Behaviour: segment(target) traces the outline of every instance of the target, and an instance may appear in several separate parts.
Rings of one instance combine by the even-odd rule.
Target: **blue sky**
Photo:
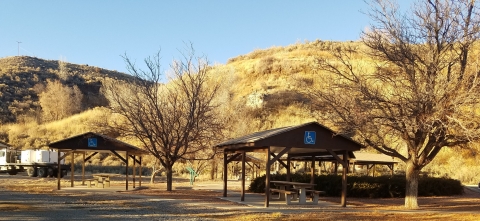
[[[179,55],[178,50],[184,47],[184,42],[192,42],[197,53],[205,54],[212,63],[225,63],[229,58],[248,53],[256,49],[263,49],[275,46],[285,46],[307,40],[312,41],[317,39],[341,41],[358,40],[361,32],[369,23],[369,18],[361,12],[369,9],[362,0],[333,0],[275,1],[271,0],[251,1],[223,1],[217,0],[193,1],[153,1],[141,0],[135,1],[117,0],[47,1],[25,0],[23,1],[0,1],[0,58],[9,56],[26,55],[52,60],[64,59],[68,62],[100,67],[116,71],[126,72],[125,64],[120,55],[126,54],[138,63],[161,49],[163,68],[167,69],[170,62]]]

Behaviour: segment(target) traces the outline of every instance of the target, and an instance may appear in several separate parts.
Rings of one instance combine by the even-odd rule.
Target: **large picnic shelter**
[[[148,152],[132,145],[104,135],[92,132],[88,132],[83,134],[78,135],[48,144],[51,149],[57,149],[58,155],[58,168],[60,168],[61,161],[70,155],[71,157],[71,187],[74,187],[74,157],[75,153],[83,154],[82,167],[82,183],[85,184],[85,163],[98,153],[111,153],[118,157],[121,161],[125,163],[126,183],[126,190],[128,190],[129,182],[128,178],[129,158],[133,159],[133,186],[135,189],[135,178],[136,164],[139,163],[139,186],[141,186],[142,162],[142,156],[149,153]],[[60,186],[61,170],[58,170],[57,176],[58,180],[57,189],[60,190]],[[91,153],[86,157],[87,152]],[[65,153],[62,156],[61,153]]]
[[[247,152],[264,152],[266,156],[265,208],[269,206],[270,198],[270,171],[271,165],[277,161],[285,167],[287,172],[287,182],[290,178],[290,159],[294,157],[311,157],[314,166],[317,157],[326,156],[331,156],[343,165],[342,183],[341,206],[346,207],[347,179],[347,172],[349,156],[349,152],[359,150],[364,147],[359,143],[345,136],[337,134],[330,129],[316,122],[312,122],[304,124],[273,129],[254,133],[238,138],[232,139],[216,145],[216,149],[224,153],[223,197],[227,197],[227,182],[228,164],[241,156],[242,160],[242,184],[241,201],[245,200],[245,165]],[[286,164],[281,158],[286,154]],[[312,173],[311,183],[312,183],[314,174]]]

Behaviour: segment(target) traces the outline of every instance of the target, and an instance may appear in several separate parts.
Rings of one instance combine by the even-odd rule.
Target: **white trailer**
[[[8,147],[0,147],[0,172],[6,172],[11,175],[15,175],[19,172],[24,172],[26,171],[29,176],[36,177],[55,177],[58,173],[58,153],[54,151],[42,150],[27,150],[19,151],[11,149]],[[67,174],[67,171],[71,169],[67,164],[66,166],[64,158],[60,163],[61,177]],[[61,156],[65,155],[61,152]]]

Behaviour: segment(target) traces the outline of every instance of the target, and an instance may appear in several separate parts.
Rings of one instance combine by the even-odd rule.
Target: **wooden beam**
[[[224,158],[223,156],[224,161],[223,166],[223,197],[227,197],[227,180],[228,166],[227,168],[228,164],[227,154],[228,153],[224,152]]]
[[[235,160],[235,158],[236,158],[242,154],[243,153],[236,153],[234,154],[228,158],[227,163],[227,164]]]
[[[74,153],[72,150],[71,155],[71,187],[74,187]]]
[[[95,152],[93,153],[86,158],[85,157],[84,162],[89,160],[94,156],[99,153],[97,152]]]
[[[346,202],[347,192],[347,167],[343,166],[342,181],[342,188],[341,205],[342,207],[346,207],[347,201]],[[348,157],[347,155],[347,151],[345,151],[343,155],[343,158],[346,162]]]
[[[349,155],[345,154],[342,156],[344,157],[346,156],[347,158],[345,158],[344,159],[345,161],[344,161],[339,157],[338,156],[336,153],[329,149],[327,149],[327,150],[338,162],[342,164],[343,167],[348,167],[348,165],[346,165],[346,163],[348,157],[348,156]]]
[[[369,165],[371,164],[367,164],[367,177],[369,175],[370,171],[374,166],[374,164]],[[372,174],[372,178],[374,175],[375,174]]]
[[[287,159],[286,174],[286,181],[290,181],[291,172],[290,169],[290,164],[291,164],[290,160],[290,156],[288,155],[287,154]]]
[[[86,153],[84,150],[83,154],[82,169],[82,185],[85,185],[85,157]]]
[[[243,151],[242,156],[242,181],[241,186],[242,184],[241,189],[241,201],[243,202],[245,199],[245,173],[246,175],[245,171],[246,167],[245,166],[246,157],[246,153],[247,152]]]
[[[126,190],[128,190],[128,165],[129,167],[128,162],[128,152],[125,153],[125,158],[123,159],[126,165],[125,171],[126,173]],[[115,154],[118,154],[114,151],[111,151]],[[119,154],[118,156],[120,156]]]
[[[125,163],[128,164],[128,155],[124,158],[115,151],[113,150],[110,151],[115,155],[121,160],[123,160],[121,161]]]
[[[278,162],[283,166],[286,168],[288,167],[286,163],[285,163],[280,159],[278,159],[277,162]],[[277,156],[273,153],[270,154],[274,157],[275,157]]]
[[[312,184],[314,184],[315,174],[315,158],[313,155],[311,164],[311,175],[310,179],[311,177],[310,182]]]
[[[139,187],[141,187],[142,179],[142,156],[139,156]]]
[[[279,152],[277,156],[276,156],[272,159],[271,159],[269,163],[272,164],[279,159],[293,147],[286,147],[281,151]],[[267,149],[268,151],[270,153],[270,148]],[[269,153],[269,156],[271,155]]]
[[[390,164],[392,165],[387,165],[388,167],[391,171],[391,176],[395,175],[394,174],[394,164]]]
[[[59,162],[67,157],[70,153],[74,152],[74,150],[69,150],[71,151],[64,152],[63,151],[64,155],[60,157],[59,158],[58,160]],[[58,155],[60,156],[60,151],[58,151],[59,153]]]
[[[133,187],[135,190],[136,186],[136,179],[135,181],[136,175],[136,157],[137,156],[133,155],[133,160],[134,158],[133,163]],[[129,156],[132,157],[132,155]]]
[[[270,169],[271,164],[270,155],[270,148],[267,148],[266,151],[266,173],[265,190],[265,201],[264,205],[265,207],[269,207],[270,195]],[[280,154],[279,155],[280,157]]]
[[[62,170],[61,169],[61,161],[62,160],[58,160],[57,165],[58,170],[57,175],[57,190],[60,190],[61,188],[60,182]],[[58,151],[57,151],[57,155],[58,159],[62,158],[60,156],[60,154],[62,152]]]
[[[135,162],[140,164],[139,160],[136,159],[136,155],[130,155],[130,158],[134,160],[135,161],[137,161]]]

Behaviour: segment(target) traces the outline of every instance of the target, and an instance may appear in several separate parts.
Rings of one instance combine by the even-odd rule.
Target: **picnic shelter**
[[[336,133],[330,129],[316,122],[312,122],[303,124],[273,129],[254,133],[244,136],[226,141],[216,145],[217,151],[223,152],[224,166],[223,196],[227,197],[227,182],[228,164],[241,156],[242,160],[242,184],[241,201],[245,200],[245,165],[247,152],[263,152],[266,156],[265,207],[269,207],[270,195],[270,171],[271,165],[277,161],[285,167],[287,172],[287,181],[290,181],[290,159],[293,157],[311,157],[314,166],[317,156],[330,155],[343,166],[341,204],[344,208],[346,205],[347,181],[348,156],[350,151],[358,151],[364,146],[350,138]],[[314,174],[312,172],[311,183],[313,183]],[[281,158],[286,155],[286,163]]]
[[[149,153],[148,152],[132,145],[104,135],[92,132],[88,132],[83,134],[78,135],[48,144],[51,149],[56,149],[58,153],[58,168],[60,168],[60,162],[69,155],[71,156],[71,187],[74,187],[74,159],[75,153],[83,154],[82,165],[82,184],[85,184],[85,163],[98,153],[109,153],[113,154],[125,163],[126,183],[126,190],[128,190],[129,182],[128,174],[129,162],[129,158],[133,159],[133,187],[135,188],[135,183],[136,164],[139,163],[139,186],[141,186],[142,162],[142,156]],[[57,175],[58,181],[57,189],[60,190],[60,186],[61,170],[57,170],[59,171]],[[87,151],[90,155],[86,157]],[[62,156],[61,153],[65,153]]]

